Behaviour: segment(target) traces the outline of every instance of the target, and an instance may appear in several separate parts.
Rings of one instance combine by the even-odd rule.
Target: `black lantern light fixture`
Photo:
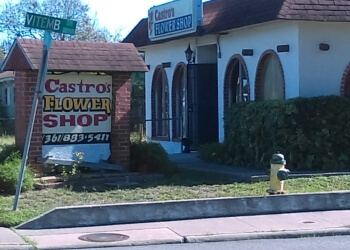
[[[186,59],[188,63],[188,64],[196,62],[195,61],[194,52],[192,50],[190,46],[190,43],[185,51]]]

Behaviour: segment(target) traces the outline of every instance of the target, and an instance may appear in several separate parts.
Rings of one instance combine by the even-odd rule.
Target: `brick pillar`
[[[127,172],[129,170],[130,156],[130,111],[131,89],[131,80],[130,82],[131,73],[118,72],[112,74],[112,108],[111,141],[111,153],[110,162],[122,165]]]
[[[37,78],[38,72],[36,71],[16,71],[14,84],[15,86],[15,98],[16,96],[15,105],[15,139],[16,145],[22,149],[24,148],[32,105],[33,101]],[[42,106],[40,101],[38,105],[37,112],[35,118],[34,126],[33,130],[31,143],[30,145],[27,164],[32,166],[36,170],[40,172],[43,165],[36,163],[36,157],[41,156],[42,152]]]

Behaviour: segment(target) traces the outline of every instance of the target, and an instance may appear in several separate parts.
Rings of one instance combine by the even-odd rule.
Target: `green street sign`
[[[49,16],[41,15],[27,12],[26,14],[25,27],[40,29],[53,32],[74,35],[75,33],[76,26],[77,22],[72,20],[57,18]]]

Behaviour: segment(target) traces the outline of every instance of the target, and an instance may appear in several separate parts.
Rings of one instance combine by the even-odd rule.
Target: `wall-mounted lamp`
[[[290,48],[289,45],[278,45],[277,48],[277,52],[289,52]]]
[[[242,55],[245,56],[253,56],[254,52],[253,54],[253,49],[242,49]]]
[[[319,46],[319,50],[324,51],[328,51],[330,49],[330,45],[325,43],[320,43]]]
[[[188,63],[188,64],[193,63],[195,63],[195,58],[194,53],[191,48],[189,43],[187,50],[186,48],[185,53],[186,59]]]
[[[170,68],[171,66],[171,62],[163,62],[162,64],[163,68]]]

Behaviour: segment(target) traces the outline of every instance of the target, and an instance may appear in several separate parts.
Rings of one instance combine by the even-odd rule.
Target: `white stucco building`
[[[203,3],[199,0],[179,0],[172,6],[173,2],[152,8],[149,13],[149,18],[142,19],[126,38],[124,42],[132,42],[141,51],[145,52],[145,60],[150,70],[146,74],[146,135],[148,140],[159,142],[170,153],[178,153],[183,150],[181,139],[185,137],[191,140],[191,149],[196,150],[199,144],[224,140],[224,110],[233,103],[250,100],[284,99],[296,97],[309,97],[323,95],[350,95],[350,51],[350,1],[337,0],[331,1],[291,0],[215,0]],[[189,9],[196,30],[188,33],[180,31],[175,27],[155,38],[155,34],[149,38],[154,23],[175,24],[179,19],[176,13],[182,11],[180,4],[186,6],[190,3]],[[184,51],[190,46],[194,54],[194,60],[188,63]],[[174,14],[164,15],[153,20],[161,12]]]

